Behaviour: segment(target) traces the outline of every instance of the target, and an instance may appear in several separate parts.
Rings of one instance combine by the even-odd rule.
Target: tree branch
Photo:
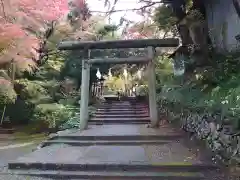
[[[151,2],[150,4],[150,2],[146,5],[143,6],[139,8],[125,9],[118,9],[110,11],[91,11],[89,12],[101,13],[105,13],[105,14],[117,12],[132,11],[137,11],[145,9],[153,6],[157,4],[159,4],[162,2],[160,1],[156,2]]]
[[[6,21],[7,16],[6,18],[6,15],[5,8],[3,0],[1,0],[1,4],[3,12],[3,16]]]

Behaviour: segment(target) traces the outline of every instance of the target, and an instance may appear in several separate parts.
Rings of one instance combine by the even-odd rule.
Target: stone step
[[[133,108],[148,108],[148,106],[144,105],[126,105],[118,104],[120,105],[112,104],[108,104],[106,105],[101,105],[98,107],[107,108],[115,107],[118,108],[124,107]]]
[[[106,119],[98,118],[94,118],[96,119],[92,119],[87,122],[91,125],[95,125],[93,124],[97,125],[108,124],[117,124],[115,125],[122,124],[146,124],[150,123],[150,122],[149,118],[145,119],[124,119],[120,118],[122,119],[118,118],[120,119],[116,118],[112,119],[108,118],[109,119],[104,118]]]
[[[149,115],[147,113],[143,114],[136,114],[138,113],[134,114],[122,114],[124,113],[118,114],[110,114],[104,113],[106,114],[95,114],[94,118],[105,118],[103,119],[112,118],[144,118],[148,117],[149,119]]]
[[[129,139],[130,137],[134,137],[133,141],[137,139],[135,138],[140,136],[140,137],[144,136],[149,137],[155,137],[155,139],[162,137],[169,136],[178,136],[183,137],[183,132],[178,129],[174,128],[164,127],[165,126],[156,129],[151,128],[147,128],[146,125],[133,125],[129,124],[127,125],[121,124],[116,125],[93,125],[89,126],[86,130],[82,131],[77,129],[72,131],[63,132],[53,137],[58,137],[67,136],[65,137],[72,136],[78,136],[82,137],[83,136],[96,137],[100,136],[101,137],[107,137],[112,136],[116,137],[121,136],[119,137],[125,136]]]
[[[104,106],[102,107],[107,106],[121,106],[136,107],[148,107],[148,104],[142,104],[128,103],[103,103],[98,106]]]
[[[116,96],[114,97],[104,97],[107,102],[111,102],[112,101],[117,102],[115,101],[119,102],[119,98]]]
[[[137,140],[139,141],[133,140],[120,141],[118,140],[113,141],[115,140],[109,141],[87,141],[69,140],[64,140],[61,139],[57,140],[51,140],[43,142],[40,147],[44,147],[56,144],[65,144],[73,146],[83,146],[100,145],[108,145],[112,146],[117,145],[131,146],[138,145],[156,145],[169,143],[169,141],[155,140]]]
[[[130,172],[122,171],[110,172],[104,171],[106,172],[84,171],[35,171],[24,171],[18,170],[16,171],[11,171],[8,173],[20,175],[31,176],[46,178],[59,179],[97,179],[101,180],[105,179],[114,180],[134,180],[138,179],[147,180],[145,179],[152,180],[203,180],[205,176],[201,173],[176,173],[170,172],[166,173],[158,172]]]
[[[50,139],[51,140],[58,140],[58,139],[67,141],[79,141],[79,142],[83,141],[87,142],[89,141],[103,143],[107,141],[109,141],[109,143],[113,142],[122,141],[127,142],[131,142],[135,141],[137,144],[137,141],[147,142],[156,141],[166,141],[177,140],[183,137],[183,135],[175,133],[177,134],[173,135],[175,134],[167,135],[104,135],[97,135],[93,136],[83,135],[70,135],[72,134],[68,135],[55,136]]]
[[[114,117],[104,118],[98,117],[100,118],[96,117],[92,117],[89,121],[118,121],[116,122],[121,121],[125,121],[123,122],[128,121],[150,121],[150,118],[148,117],[138,117],[135,116],[131,117],[127,118],[129,117]]]
[[[133,101],[106,101],[102,103],[100,103],[104,105],[107,104],[117,104],[117,105],[121,104],[136,105],[147,105],[148,103]]]
[[[148,109],[128,109],[124,108],[118,109],[119,108],[116,109],[112,108],[110,109],[98,108],[97,111],[106,112],[119,112],[119,113],[127,111],[132,112],[148,112]]]
[[[169,154],[173,144],[169,146],[156,145],[138,146],[102,146],[98,145],[88,146],[71,146],[63,144],[59,145],[54,145],[41,148],[29,154],[8,163],[8,169],[31,170],[31,169],[42,170],[55,170],[78,171],[109,171],[107,172],[124,170],[126,171],[171,172],[204,172],[210,170],[215,170],[219,167],[210,162],[204,163],[187,157],[192,156],[192,152],[186,152],[180,156],[174,154],[180,150],[178,149],[173,149],[170,155]],[[172,160],[177,157],[176,161]],[[155,153],[159,153],[156,157]]]
[[[167,129],[163,127],[162,127],[158,129],[146,128],[146,125],[127,124],[127,125],[123,124],[113,125],[108,124],[110,125],[89,125],[87,129],[83,131],[77,130],[59,134],[51,137],[50,139],[54,140],[58,139],[67,140],[91,141],[137,141],[164,140],[173,140],[177,141],[183,138],[184,134],[176,129]]]
[[[148,105],[148,103],[133,101],[106,101],[102,103],[100,103],[104,105],[109,104],[117,104],[117,105],[121,104],[136,105]]]
[[[180,165],[166,165],[162,164],[160,165],[153,165],[135,164],[137,163],[131,164],[111,164],[107,163],[99,164],[95,164],[89,163],[91,164],[75,163],[67,163],[45,162],[9,162],[8,165],[8,169],[11,170],[25,170],[32,171],[36,170],[43,171],[70,171],[75,172],[84,171],[86,172],[93,171],[97,172],[106,171],[109,173],[114,172],[143,172],[148,173],[155,172],[168,173],[166,172],[177,173],[208,173],[211,171],[220,171],[220,168],[216,166],[206,164]]]
[[[150,121],[134,121],[130,122],[132,121],[122,122],[118,122],[106,121],[108,122],[104,121],[104,122],[99,121],[95,121],[91,122],[91,121],[87,124],[92,125],[120,125],[124,124],[129,125],[145,125],[150,123]]]
[[[100,107],[110,108],[113,107],[121,107],[136,108],[146,108],[150,106],[147,105],[129,105],[125,104],[127,105],[123,104],[118,104],[120,105],[114,104],[110,104],[102,105],[102,104],[97,107]]]
[[[132,115],[137,114],[145,114],[149,112],[145,111],[130,111],[132,110],[126,111],[109,111],[99,110],[95,112],[95,115],[100,115],[105,114],[109,115],[124,114],[128,114]]]
[[[0,134],[12,134],[16,131],[15,130],[14,128],[1,128],[0,126]]]
[[[124,111],[122,110],[129,111],[149,111],[148,108],[132,108],[122,107],[118,108],[118,107],[104,108],[100,107],[96,109],[99,110],[112,111],[116,110],[117,111]]]

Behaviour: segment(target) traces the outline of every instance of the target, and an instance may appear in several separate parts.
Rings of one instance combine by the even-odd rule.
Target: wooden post
[[[155,66],[154,57],[155,51],[153,47],[148,47],[148,55],[149,59],[151,59],[148,63],[147,72],[148,70],[148,81],[149,99],[149,107],[151,123],[151,127],[157,127],[158,125],[159,120],[158,117],[157,100],[156,93],[156,81],[155,70]]]
[[[80,122],[79,126],[80,130],[86,129],[87,127],[89,116],[88,110],[89,98],[89,90],[90,72],[90,64],[88,63],[88,59],[90,59],[90,50],[86,50],[86,60],[85,58],[82,62],[82,73],[81,90],[81,96],[80,113]]]

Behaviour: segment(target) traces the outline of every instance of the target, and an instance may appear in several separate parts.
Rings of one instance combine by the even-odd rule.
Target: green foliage
[[[48,130],[52,128],[58,130],[66,121],[66,126],[73,127],[72,124],[78,125],[79,114],[75,111],[79,111],[79,90],[81,83],[81,73],[82,59],[85,59],[83,52],[79,51],[63,52],[59,53],[56,49],[56,42],[67,37],[74,39],[82,34],[85,34],[83,38],[90,40],[98,38],[99,39],[112,39],[117,38],[114,33],[118,28],[118,26],[112,25],[104,25],[101,20],[94,23],[90,23],[90,27],[86,27],[85,32],[79,31],[79,24],[72,22],[71,27],[65,26],[66,30],[61,30],[60,25],[56,32],[56,37],[52,37],[48,40],[47,45],[49,54],[37,63],[37,67],[31,73],[25,72],[16,75],[16,80],[14,77],[14,86],[0,86],[0,100],[3,105],[2,107],[0,103],[0,110],[6,106],[6,114],[12,123],[17,125],[21,124],[29,124],[34,127],[32,131],[37,132]],[[111,66],[107,64],[99,64],[91,67],[91,71],[90,86],[96,79],[96,74],[98,67],[100,70],[102,75],[106,74]],[[120,52],[107,50],[96,50],[91,52],[92,57],[105,58],[103,57],[115,55]],[[66,79],[70,79],[74,81],[73,90],[70,90],[69,85]],[[16,103],[5,106],[6,103],[13,103],[16,98]],[[94,112],[94,108],[89,110],[90,115]],[[94,103],[95,99],[91,99],[90,104]],[[5,77],[2,72],[0,76]],[[91,35],[88,36],[87,30]],[[77,91],[75,86],[77,83]]]
[[[174,27],[177,22],[177,18],[175,17],[171,7],[170,6],[162,5],[157,8],[156,8],[154,16],[154,20],[155,22],[158,26],[160,30],[164,30],[166,32],[173,31],[174,29]]]
[[[174,111],[182,112],[195,113],[203,113],[205,112],[220,115],[219,121],[223,123],[227,118],[236,128],[240,128],[239,125],[240,121],[239,117],[240,109],[240,84],[238,80],[240,76],[239,72],[236,71],[235,58],[235,56],[228,56],[218,55],[216,61],[220,62],[222,63],[216,64],[212,67],[208,67],[193,74],[186,79],[186,77],[178,78],[174,77],[170,74],[163,73],[163,71],[158,71],[157,77],[170,77],[168,78],[161,78],[161,80],[157,86],[161,86],[161,90],[158,96],[158,100],[161,106],[167,106],[171,108],[175,107]]]
[[[10,118],[11,123],[14,125],[23,125],[29,123],[32,117],[34,111],[35,105],[30,102],[29,102],[25,100],[20,99],[22,98],[17,98],[16,102],[13,104],[11,104],[7,105],[6,112],[5,116]]]
[[[47,94],[47,92],[45,88],[44,88],[39,84],[34,81],[30,81],[26,79],[19,79],[21,80],[17,80],[17,82],[18,84],[23,86],[23,89],[21,90],[20,97],[23,99],[27,99],[38,98],[44,94]]]
[[[137,87],[136,90],[136,94],[139,96],[144,96],[148,95],[148,87],[145,85],[141,85]]]
[[[77,96],[75,97],[69,97],[64,99],[60,99],[59,102],[60,104],[67,105],[79,105],[79,97]]]
[[[61,68],[64,63],[64,58],[55,55],[51,55],[48,60],[40,65],[39,70],[31,74],[27,73],[24,74],[23,77],[14,81],[14,89],[10,82],[4,84],[4,86],[0,85],[0,93],[1,103],[3,103],[0,107],[2,110],[5,104],[7,105],[5,116],[8,116],[13,124],[19,125],[20,124],[34,124],[35,130],[46,129],[54,125],[53,120],[56,121],[56,127],[61,121],[66,121],[68,116],[66,114],[71,112],[70,110],[65,108],[69,105],[65,103],[66,106],[53,104],[66,97],[60,92],[60,85],[59,81],[60,73]],[[50,112],[44,114],[48,107]],[[60,106],[64,109],[61,113]],[[42,108],[43,105],[46,108]],[[65,114],[60,114],[64,112]],[[61,117],[61,120],[58,119]],[[51,121],[51,117],[53,118]]]
[[[67,54],[65,58],[65,62],[61,70],[61,79],[64,79],[64,77],[70,77],[76,80],[77,80],[78,84],[79,89],[80,88],[81,80],[82,63],[81,59],[83,59],[83,55],[82,52],[76,51],[72,51]],[[102,76],[103,75],[108,73],[108,70],[111,66],[108,64],[104,64],[100,63],[102,64],[97,64],[91,67],[90,76],[90,86],[92,83],[97,81],[97,80],[96,74],[98,67],[101,72]],[[109,55],[111,53],[107,51],[94,50],[96,51],[92,51],[91,55],[94,57],[104,57]]]
[[[114,32],[119,28],[115,25],[106,25],[104,26],[97,31],[97,35],[98,33],[100,37],[108,36],[110,32],[111,33]]]
[[[2,105],[7,104],[11,104],[15,103],[15,102],[17,95],[13,88],[12,84],[10,83],[3,83],[5,84],[0,84],[0,104]]]
[[[37,105],[34,111],[34,113],[32,121],[37,122],[49,128],[55,128],[59,127],[62,123],[68,120],[73,114],[71,107],[62,105],[60,104],[55,103],[51,104],[41,104]]]
[[[55,55],[50,55],[47,60],[47,62],[43,63],[43,65],[39,67],[39,69],[38,71],[34,73],[33,78],[36,79],[42,80],[59,79],[59,75],[62,67],[64,65],[65,61],[64,55],[59,54],[58,56],[59,52],[53,51],[52,53]]]
[[[60,126],[61,131],[62,130],[69,129],[77,128],[79,127],[80,119],[79,108],[76,108],[75,111],[74,117],[73,115],[72,117],[67,120],[69,121],[67,121]],[[91,117],[94,113],[96,110],[96,108],[92,106],[89,106],[89,116]]]

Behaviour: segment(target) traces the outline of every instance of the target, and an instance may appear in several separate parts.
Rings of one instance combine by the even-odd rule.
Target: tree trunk
[[[185,46],[189,45],[193,43],[191,38],[190,35],[188,27],[185,25],[179,25],[181,24],[177,25],[178,31],[182,40],[182,45]]]
[[[236,11],[237,14],[240,19],[240,6],[238,0],[232,0],[232,2]]]
[[[196,49],[194,49],[194,52],[196,52],[197,51],[200,56],[199,57],[197,64],[201,65],[202,64],[208,64],[208,34],[206,22],[194,22],[190,24],[189,27],[190,36],[192,40],[194,45],[195,45]],[[194,56],[195,53],[193,53]]]
[[[186,6],[185,1],[180,0],[175,2],[172,5],[173,11],[178,21],[179,22],[183,20],[186,16]],[[177,24],[177,28],[179,33],[182,40],[182,44],[185,45],[187,45],[192,44],[191,37],[190,38],[188,27],[185,25]]]

